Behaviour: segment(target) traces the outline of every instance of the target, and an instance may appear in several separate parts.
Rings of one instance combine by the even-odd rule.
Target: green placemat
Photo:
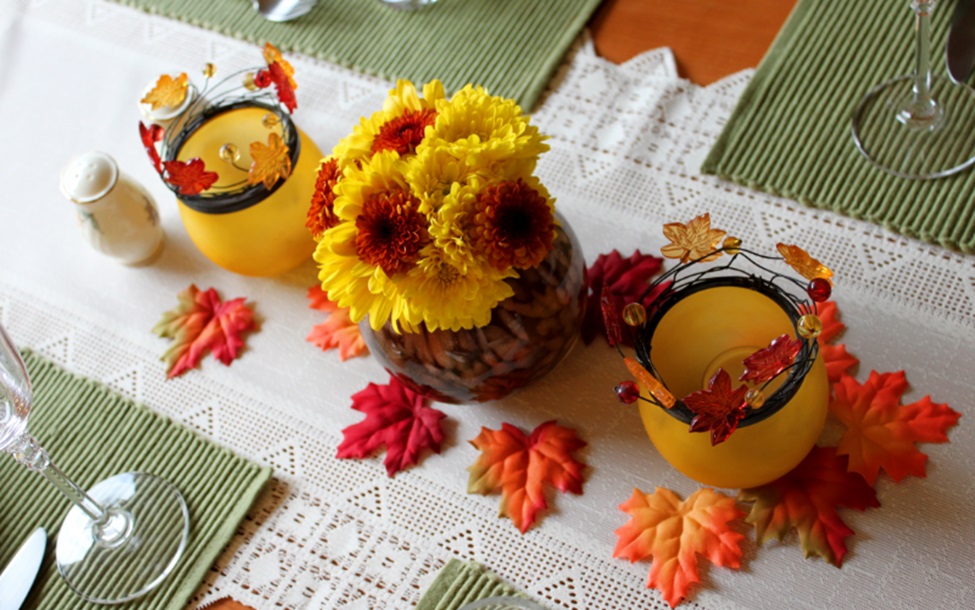
[[[476,562],[464,562],[453,558],[443,567],[422,597],[415,610],[459,610],[463,605],[490,597],[505,596],[528,598]]]
[[[486,87],[492,94],[514,99],[530,112],[558,64],[601,0],[439,0],[436,4],[414,11],[392,9],[375,0],[319,0],[309,14],[288,23],[271,23],[254,13],[250,0],[113,0],[149,12],[187,22],[237,38],[262,44],[268,40],[282,51],[295,51],[389,80],[408,79],[418,85],[439,78],[450,93],[469,83]],[[300,87],[301,75],[296,75]]]
[[[966,252],[975,252],[975,171],[969,170],[951,177],[921,182],[891,176],[872,166],[856,149],[849,130],[853,109],[870,88],[893,77],[911,72],[914,60],[913,12],[907,0],[800,0],[750,82],[701,170],[758,189],[791,198],[813,207],[828,209],[883,225],[893,231]],[[932,65],[936,73],[944,74],[944,43],[956,0],[940,1],[932,14]],[[975,151],[975,116],[971,119],[972,147]]]
[[[126,608],[183,610],[270,476],[270,469],[253,464],[208,441],[191,431],[133,402],[97,382],[72,374],[34,353],[25,350],[25,359],[34,387],[34,405],[30,414],[29,431],[48,451],[56,465],[83,488],[113,474],[129,471],[145,471],[164,477],[184,494],[190,513],[191,531],[186,551],[175,570],[159,588]],[[10,455],[0,453],[0,568],[5,565],[33,529],[43,525],[50,535],[44,565],[24,608],[68,610],[105,608],[79,599],[58,575],[53,559],[56,534],[70,503],[43,477],[16,463]]]

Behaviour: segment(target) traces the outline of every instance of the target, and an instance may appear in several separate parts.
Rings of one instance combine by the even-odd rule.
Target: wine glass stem
[[[25,435],[9,449],[16,461],[30,469],[41,474],[89,517],[96,526],[105,523],[109,518],[107,511],[65,475],[51,460],[46,450],[30,435]]]
[[[936,124],[940,116],[940,109],[936,100],[932,98],[931,89],[930,14],[936,4],[935,0],[912,0],[911,9],[915,12],[915,25],[916,43],[914,81],[912,95],[900,108],[898,114],[898,120],[908,125],[923,128],[930,128]]]

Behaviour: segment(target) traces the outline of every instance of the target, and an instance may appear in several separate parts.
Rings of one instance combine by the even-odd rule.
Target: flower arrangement
[[[378,111],[360,121],[321,164],[306,224],[318,243],[315,253],[322,289],[357,322],[368,316],[371,327],[379,331],[388,321],[396,332],[415,332],[424,325],[427,331],[468,329],[489,324],[493,308],[514,294],[508,280],[541,264],[552,250],[558,224],[554,214],[554,200],[534,174],[538,156],[548,149],[543,137],[514,101],[491,95],[482,88],[468,85],[448,99],[439,80],[424,84],[421,93],[411,82],[399,81]]]

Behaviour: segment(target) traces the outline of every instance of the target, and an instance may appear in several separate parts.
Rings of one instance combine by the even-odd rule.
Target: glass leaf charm
[[[664,225],[663,230],[665,236],[672,242],[661,249],[661,253],[668,258],[679,259],[681,263],[687,263],[691,261],[706,262],[717,258],[723,253],[715,251],[719,243],[726,234],[725,230],[711,229],[709,212],[691,219],[688,223],[669,223]]]
[[[768,347],[758,350],[744,360],[745,369],[739,378],[740,381],[748,381],[759,384],[764,383],[772,379],[788,367],[793,364],[802,346],[802,342],[797,339],[792,339],[788,334],[784,334],[771,341]]]
[[[250,152],[253,160],[248,173],[248,184],[255,185],[261,183],[269,190],[280,180],[286,180],[291,172],[292,166],[288,147],[277,133],[270,133],[267,145],[257,142],[250,143]]]
[[[630,372],[647,390],[658,403],[665,408],[670,409],[675,405],[676,399],[664,385],[655,377],[646,370],[639,362],[634,359],[629,357],[624,357],[624,363]]]
[[[797,272],[808,280],[813,280],[821,278],[831,283],[833,272],[827,267],[812,257],[801,248],[797,246],[778,243],[776,247],[785,262],[789,265]]]
[[[741,419],[745,416],[748,407],[745,398],[747,387],[742,385],[732,391],[730,375],[723,369],[718,369],[709,382],[708,388],[685,396],[682,401],[695,415],[690,424],[690,432],[711,431],[711,445],[716,445],[726,440],[735,430]]]
[[[622,341],[622,333],[620,323],[620,305],[621,299],[617,296],[610,293],[604,286],[600,300],[600,305],[603,318],[607,341],[611,347],[614,347]]]
[[[164,128],[157,124],[147,126],[140,121],[139,127],[140,137],[143,145],[156,171],[161,174],[163,171],[163,167],[160,155],[156,145],[164,137]]]
[[[175,160],[162,162],[166,172],[165,181],[178,188],[178,193],[182,195],[196,195],[210,188],[218,180],[218,173],[205,171],[204,162],[197,157],[187,162]]]
[[[188,84],[187,74],[182,73],[175,79],[168,75],[162,75],[157,81],[155,85],[140,101],[140,103],[149,104],[153,111],[166,107],[176,108],[185,100]]]

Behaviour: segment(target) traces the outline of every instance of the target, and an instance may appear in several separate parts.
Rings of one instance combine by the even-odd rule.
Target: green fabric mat
[[[126,604],[125,608],[183,610],[270,476],[270,469],[255,465],[201,438],[196,433],[154,413],[94,381],[72,374],[34,353],[25,350],[25,359],[34,387],[34,402],[27,429],[50,454],[54,463],[83,488],[113,474],[129,471],[149,472],[165,478],[182,492],[190,511],[191,531],[185,554],[174,571],[159,588],[138,601]],[[48,530],[47,552],[38,579],[23,608],[70,610],[104,608],[82,600],[71,591],[59,575],[53,559],[58,527],[71,504],[43,477],[16,463],[10,455],[0,453],[0,570],[23,542],[38,525]]]
[[[439,78],[450,93],[469,83],[486,87],[492,94],[514,99],[526,110],[530,112],[567,50],[601,0],[440,0],[435,4],[412,12],[390,8],[375,0],[319,0],[310,13],[287,23],[270,23],[255,13],[249,0],[113,0],[117,2],[259,44],[269,41],[283,52],[295,51],[389,80],[408,79],[418,85]],[[295,75],[300,89],[301,74]]]
[[[800,0],[752,78],[701,170],[755,188],[796,200],[813,207],[828,209],[882,225],[894,231],[969,253],[975,252],[975,172],[971,169],[947,178],[920,181],[893,177],[876,168],[860,155],[852,140],[850,125],[853,109],[872,86],[912,71],[914,59],[914,14],[907,0],[858,0],[850,3],[831,0]],[[935,74],[944,74],[944,44],[955,0],[940,1],[932,14],[932,64]],[[971,120],[972,149],[975,153],[975,115]]]
[[[421,599],[415,610],[458,610],[465,604],[491,597],[504,596],[514,596],[528,599],[479,564],[451,559],[441,570]]]

